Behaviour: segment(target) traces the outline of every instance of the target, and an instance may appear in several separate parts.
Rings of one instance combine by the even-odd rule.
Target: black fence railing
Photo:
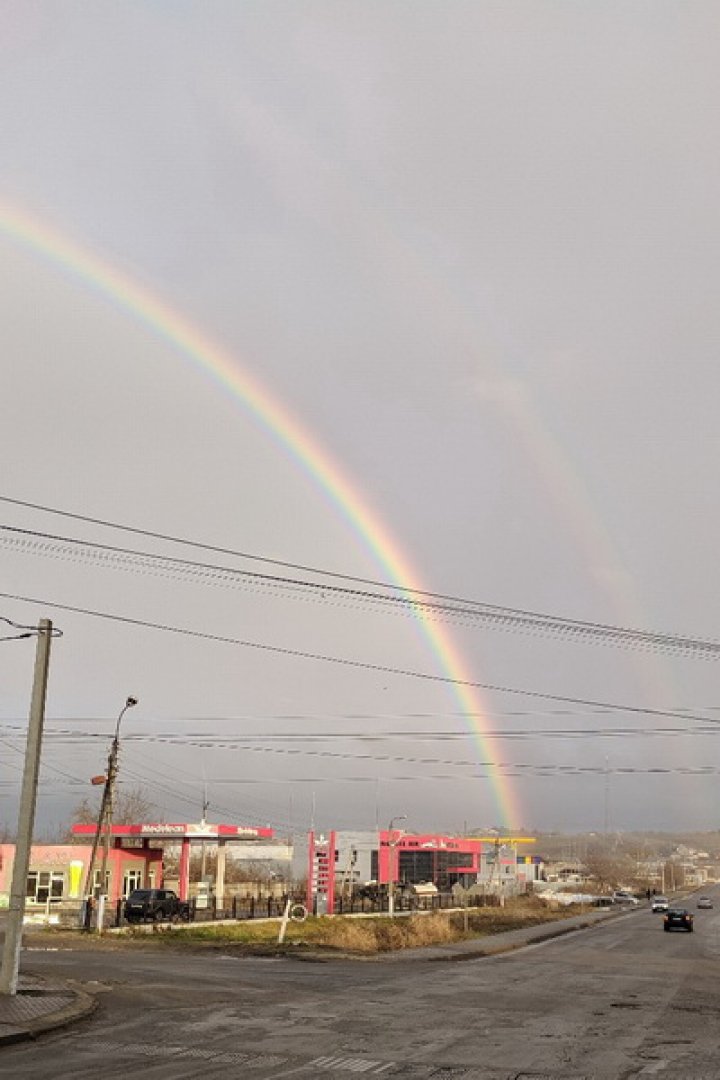
[[[282,916],[288,899],[287,896],[262,898],[250,897],[233,897],[219,903],[215,897],[210,897],[203,903],[198,904],[197,897],[189,901],[189,911],[184,911],[181,916],[174,918],[158,918],[157,922],[187,922],[198,923],[228,920],[249,920],[261,918],[276,918]],[[124,900],[118,900],[108,924],[117,927],[130,925],[124,916]]]
[[[160,922],[181,921],[198,923],[232,920],[251,920],[261,918],[277,918],[283,915],[288,898],[288,894],[278,897],[229,897],[220,902],[214,897],[208,897],[205,903],[198,904],[197,897],[190,900],[188,912],[180,919],[161,919]],[[393,900],[394,912],[399,913],[426,912],[462,908],[463,900],[449,892],[425,896],[415,896],[410,893],[397,891]],[[388,893],[375,896],[359,895],[337,895],[335,899],[335,914],[340,915],[388,913]],[[119,927],[129,925],[124,916],[124,901],[118,900],[112,915],[108,914],[106,925]],[[497,895],[481,894],[468,898],[467,906],[500,906],[501,900]],[[292,894],[293,903],[305,904],[305,895]],[[318,914],[317,905],[309,914]],[[89,915],[86,927],[90,926]]]
[[[402,890],[395,893],[393,903],[394,911],[398,913],[455,909],[463,907],[463,900],[450,892],[437,893],[432,895],[418,896]],[[344,896],[340,895],[335,897],[335,914],[370,914],[388,912],[389,902],[387,893],[374,897],[358,895]],[[500,906],[500,897],[491,894],[474,896],[468,900],[467,906]]]

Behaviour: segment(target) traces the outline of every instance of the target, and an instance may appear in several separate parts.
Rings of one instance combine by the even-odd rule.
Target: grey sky
[[[716,409],[718,389],[718,7],[710,3],[148,3],[23,3],[2,3],[0,204],[59,231],[160,298],[225,349],[311,432],[382,520],[429,590],[573,617],[715,638],[714,584],[720,530]],[[0,494],[280,559],[377,579],[388,575],[324,493],[229,392],[128,314],[0,230],[3,479]],[[455,694],[441,685],[121,627],[30,604],[2,601],[0,613],[25,623],[47,614],[66,632],[53,654],[48,725],[104,735],[72,744],[49,738],[39,818],[49,827],[89,788],[69,786],[99,771],[114,716],[130,691],[142,702],[127,718],[127,733],[467,732]],[[411,826],[443,829],[501,821],[490,783],[447,761],[487,760],[488,746],[407,739],[292,743],[295,749],[439,759],[437,764],[280,754],[289,744],[245,752],[128,741],[124,778],[144,777],[164,816],[195,817],[206,777],[214,814],[302,828],[310,818],[313,789],[319,824],[363,827],[407,812]],[[439,661],[412,621],[350,607],[226,590],[12,552],[0,546],[2,591],[379,665],[440,674]],[[451,631],[473,680],[570,696],[668,709],[712,710],[717,702],[712,664],[461,627]],[[506,762],[617,769],[719,765],[716,736],[499,740],[491,749]],[[716,776],[613,775],[607,813],[617,827],[716,824]],[[606,784],[598,773],[579,777],[518,776],[511,781],[525,826],[602,827]],[[540,700],[485,693],[486,724],[494,730],[654,726],[646,717],[572,709],[560,716]],[[32,667],[32,643],[2,645],[0,718],[23,725]],[[0,523],[122,544],[117,534],[3,505]],[[0,822],[13,820],[19,753],[3,743]],[[137,540],[129,545],[171,553],[170,547]]]

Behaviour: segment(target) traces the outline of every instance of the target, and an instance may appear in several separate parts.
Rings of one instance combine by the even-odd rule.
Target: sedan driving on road
[[[669,908],[669,900],[664,896],[654,896],[652,903],[652,912],[667,912]]]
[[[690,932],[693,932],[693,917],[691,913],[685,909],[669,909],[664,917],[664,930],[669,931],[675,929],[683,929]]]
[[[713,902],[711,898],[706,896],[703,896],[698,899],[697,904],[697,909],[713,909]]]

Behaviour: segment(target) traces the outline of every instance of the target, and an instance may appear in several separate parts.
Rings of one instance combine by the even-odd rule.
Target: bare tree
[[[116,792],[113,802],[113,824],[131,824],[153,820],[157,815],[157,806],[144,793],[143,788],[137,787],[128,790]],[[73,811],[70,824],[78,824],[93,825],[97,823],[100,803],[99,799],[95,802],[85,796]],[[66,832],[66,838],[75,839],[69,826]]]
[[[597,883],[601,890],[610,889],[617,889],[620,885],[627,884],[635,878],[635,868],[631,861],[623,854],[610,851],[604,848],[596,847],[589,849],[584,859],[584,863],[590,875]]]

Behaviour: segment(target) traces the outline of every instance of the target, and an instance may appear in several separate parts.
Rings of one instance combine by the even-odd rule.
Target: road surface
[[[244,1080],[345,1080],[353,1075],[398,1080],[608,1080],[655,1077],[665,1080],[708,1080],[720,1077],[720,889],[715,910],[696,912],[695,933],[663,933],[661,916],[644,907],[598,926],[495,958],[448,962],[414,960],[305,962],[158,951],[100,951],[24,952],[24,969],[75,981],[101,999],[98,1013],[80,1026],[0,1051],[0,1075],[19,1080],[139,1077],[145,1080],[240,1078]]]

